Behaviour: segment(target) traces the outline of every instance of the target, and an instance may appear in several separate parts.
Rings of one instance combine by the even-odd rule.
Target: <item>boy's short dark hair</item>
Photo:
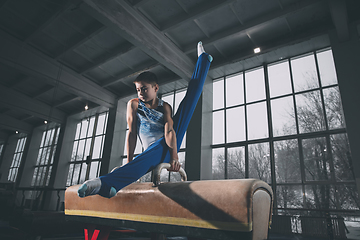
[[[154,73],[147,71],[145,72],[144,72],[139,75],[138,76],[133,82],[134,83],[142,81],[148,83],[148,84],[152,84],[153,86],[157,84],[158,84],[158,80],[156,75]]]

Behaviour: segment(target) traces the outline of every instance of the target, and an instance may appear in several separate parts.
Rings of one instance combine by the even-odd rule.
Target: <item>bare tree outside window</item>
[[[268,86],[266,99],[262,101],[263,95],[263,79],[261,67],[254,71],[250,71],[251,75],[243,74],[236,74],[242,77],[226,77],[222,80],[215,80],[213,122],[213,148],[212,153],[213,179],[236,178],[255,178],[260,179],[272,185],[276,191],[276,207],[282,209],[281,214],[292,213],[303,208],[317,209],[322,211],[310,211],[309,215],[322,216],[330,209],[345,210],[358,210],[360,206],[359,198],[355,183],[351,154],[347,137],[339,89],[331,51],[327,49],[291,59],[283,60],[277,63],[266,65],[268,76],[264,76]],[[246,97],[244,102],[232,99],[227,94],[228,90],[224,92],[228,85],[233,86],[245,86],[241,95]],[[253,89],[259,93],[248,93]],[[215,92],[222,97],[215,96]]]

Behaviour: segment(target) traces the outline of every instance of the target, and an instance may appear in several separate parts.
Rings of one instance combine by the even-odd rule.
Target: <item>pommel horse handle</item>
[[[170,163],[160,163],[156,168],[154,171],[154,178],[153,183],[155,186],[159,186],[161,184],[160,179],[160,175],[163,168],[167,169],[168,171],[171,167]],[[185,171],[181,166],[179,172],[179,173],[181,176],[181,180],[183,181],[187,181],[187,175]]]

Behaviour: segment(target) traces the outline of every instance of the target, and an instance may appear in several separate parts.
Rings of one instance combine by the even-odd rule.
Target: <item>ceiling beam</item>
[[[139,1],[134,1],[133,5],[135,8],[139,8],[143,6],[145,4],[151,1],[152,0],[137,0]]]
[[[65,113],[42,102],[34,99],[12,89],[8,88],[4,86],[0,86],[0,104],[8,108],[13,109],[31,115],[38,117],[42,119],[47,120],[54,121],[58,123],[63,123],[66,117]]]
[[[121,36],[134,45],[138,47],[148,55],[182,78],[190,81],[192,75],[193,67],[195,63],[185,54],[150,22],[147,19],[124,0],[112,1],[114,0],[84,0],[84,4],[80,6],[83,10],[91,15],[104,24],[112,29]],[[196,43],[194,43],[194,49],[196,49]]]
[[[64,51],[58,53],[55,57],[55,59],[58,59],[62,57],[67,53],[72,50],[78,47],[83,44],[94,36],[98,34],[107,28],[104,26],[100,27],[96,26],[90,30],[86,36],[85,36],[80,40],[76,40],[70,44],[69,45]]]
[[[122,44],[118,47],[110,52],[108,52],[100,57],[95,61],[93,63],[89,64],[86,66],[81,70],[80,69],[80,74],[84,74],[87,72],[92,70],[97,67],[102,65],[107,62],[134,49],[135,49],[135,46],[127,42]]]
[[[54,106],[57,107],[67,104],[71,102],[76,101],[81,99],[81,97],[69,97],[65,99],[63,99],[57,103],[56,102]]]
[[[72,8],[73,8],[80,3],[81,3],[82,0],[77,0],[73,1],[69,0],[66,0],[65,4],[63,6],[59,7],[57,12],[54,14],[48,19],[39,27],[33,32],[25,39],[25,42],[28,42],[40,32],[51,24],[60,16],[65,12]]]
[[[349,40],[350,36],[348,24],[348,16],[347,12],[346,1],[340,0],[330,0],[329,2],[329,6],[332,19],[334,25],[336,30],[339,41],[344,41]]]
[[[110,108],[115,106],[116,99],[114,94],[103,88],[97,84],[51,58],[50,58],[39,51],[21,42],[15,38],[0,30],[0,63],[12,68],[25,74],[35,78],[44,79],[49,85],[57,86],[65,91],[81,97],[96,104]]]
[[[101,86],[104,87],[108,87],[119,82],[121,82],[128,78],[135,76],[133,75],[137,75],[140,73],[144,71],[152,71],[150,70],[158,66],[160,64],[154,64],[150,66],[148,65],[144,66],[140,66],[134,69],[126,70],[128,71],[123,72],[115,77],[111,79],[104,82]]]
[[[212,45],[218,42],[238,35],[245,34],[249,31],[257,28],[263,24],[267,23],[271,21],[277,20],[281,18],[285,18],[290,15],[295,13],[303,9],[319,3],[325,0],[303,0],[305,1],[298,2],[277,11],[272,12],[264,15],[246,23],[246,24],[223,31],[213,35],[210,39],[205,39],[202,41],[206,49],[206,45]],[[185,53],[188,54],[193,52],[196,50],[191,46],[189,45],[184,48]]]
[[[179,26],[182,24],[192,21],[201,17],[219,8],[230,4],[236,0],[227,0],[225,1],[207,1],[206,4],[203,4],[204,8],[196,8],[196,10],[187,15],[185,15],[179,18],[176,18],[171,21],[170,21],[159,29],[163,32],[166,32]]]
[[[10,116],[4,114],[0,114],[0,128],[3,129],[14,131],[17,131],[25,133],[31,133],[33,126],[25,122],[19,120]]]

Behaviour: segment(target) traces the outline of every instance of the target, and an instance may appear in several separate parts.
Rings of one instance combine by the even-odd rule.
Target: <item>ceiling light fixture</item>
[[[48,123],[45,119],[44,123],[47,124]]]
[[[18,134],[18,131],[15,131],[16,134]]]
[[[259,53],[261,51],[259,47],[258,47],[254,49],[254,53]]]
[[[88,105],[86,103],[85,110],[88,110]]]

